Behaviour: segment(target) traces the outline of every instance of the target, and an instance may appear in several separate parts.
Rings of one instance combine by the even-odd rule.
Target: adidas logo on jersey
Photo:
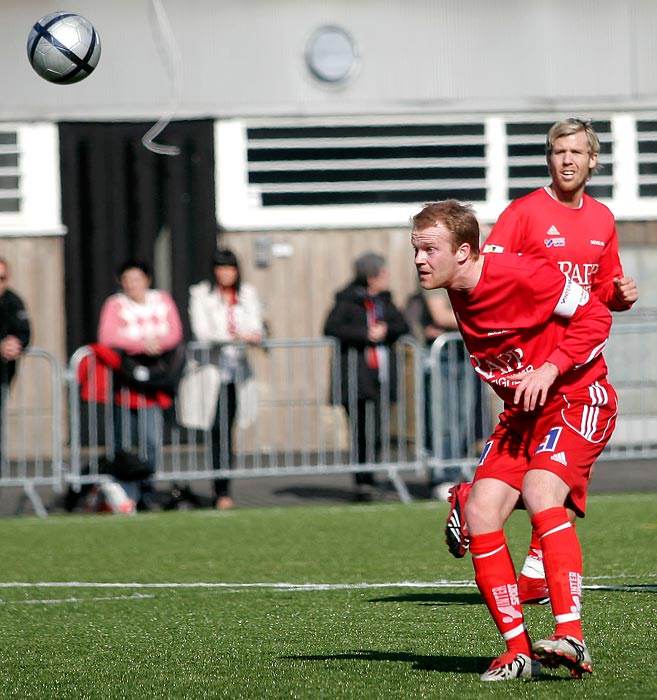
[[[565,453],[562,451],[553,455],[552,455],[550,459],[559,463],[563,465],[564,466],[568,466],[566,457]]]
[[[561,236],[560,232],[558,230],[555,225],[551,225],[549,229],[547,230],[546,235],[551,236]]]

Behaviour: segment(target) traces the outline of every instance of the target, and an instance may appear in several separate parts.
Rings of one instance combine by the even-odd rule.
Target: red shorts
[[[540,411],[526,412],[516,407],[506,407],[499,417],[500,421],[484,447],[474,479],[493,478],[501,480],[521,492],[525,473],[531,469],[543,469],[556,474],[570,487],[570,493],[565,505],[573,509],[580,517],[584,517],[588,484],[591,467],[606,445],[614,430],[617,413],[617,396],[612,386],[603,379],[589,386],[567,394],[555,394]]]

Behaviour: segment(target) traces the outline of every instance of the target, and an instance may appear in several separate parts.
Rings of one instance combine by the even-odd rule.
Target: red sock
[[[569,521],[566,509],[562,507],[553,507],[536,514],[532,519],[532,524],[541,539],[543,558],[552,609],[556,622],[555,635],[572,635],[579,640],[583,639],[581,623],[582,567],[582,555],[576,531]]]
[[[532,536],[527,555],[522,567],[521,574],[530,578],[539,579],[545,578],[543,564],[543,553],[540,539],[534,528],[532,528]]]
[[[537,558],[542,559],[542,550],[541,541],[539,536],[534,528],[532,528],[532,535],[529,547],[529,552],[531,556],[535,556]]]
[[[531,644],[524,622],[523,612],[519,601],[515,570],[507,547],[504,530],[470,536],[470,546],[477,585],[498,629],[503,637],[509,652],[530,655]]]

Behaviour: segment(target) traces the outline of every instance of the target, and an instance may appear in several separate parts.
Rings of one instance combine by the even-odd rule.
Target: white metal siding
[[[182,97],[176,114],[180,117],[209,117],[341,114],[504,112],[657,108],[657,58],[654,38],[657,33],[657,4],[652,0],[552,0],[464,0],[192,0],[162,0],[182,55]],[[155,24],[147,0],[78,0],[74,9],[90,18],[101,36],[102,54],[98,68],[90,78],[73,86],[50,85],[36,76],[27,63],[25,44],[31,24],[53,8],[50,1],[2,0],[0,59],[4,75],[0,120],[156,118],[168,106],[172,89],[154,37]],[[362,60],[354,78],[342,86],[322,85],[311,76],[304,63],[305,44],[318,25],[340,24],[354,37]]]

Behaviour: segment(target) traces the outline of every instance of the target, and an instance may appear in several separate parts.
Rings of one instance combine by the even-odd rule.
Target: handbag
[[[139,391],[163,391],[172,395],[176,392],[177,387],[184,370],[185,362],[185,346],[183,342],[177,346],[159,355],[153,356],[142,354],[130,355],[123,351],[119,351],[121,358],[121,363],[117,373],[120,379]]]
[[[179,383],[176,398],[176,416],[178,424],[189,429],[200,430],[209,430],[214,423],[221,381],[220,371],[216,365],[188,361]]]
[[[258,417],[259,411],[259,387],[254,377],[252,374],[237,386],[237,405],[236,422],[239,429],[247,429],[255,423]]]

